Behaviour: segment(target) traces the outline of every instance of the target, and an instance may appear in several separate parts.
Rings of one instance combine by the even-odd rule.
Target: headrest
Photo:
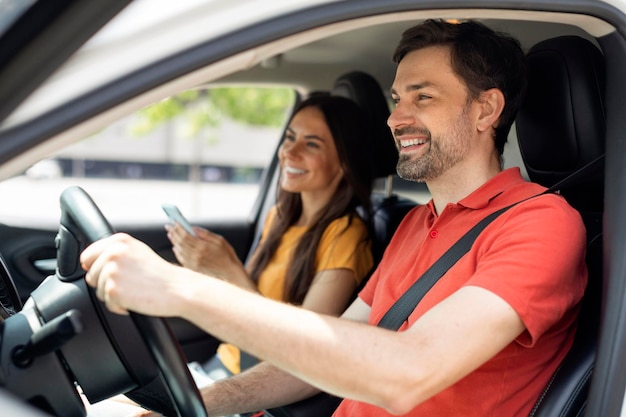
[[[521,153],[530,179],[549,187],[578,169],[603,155],[605,150],[604,63],[600,50],[589,41],[576,36],[563,36],[539,42],[527,53],[528,77],[528,92],[516,118],[516,126]],[[602,174],[592,180],[588,175],[584,185],[586,189],[601,190],[603,183]],[[579,190],[580,198],[585,192]]]
[[[372,126],[375,130],[378,140],[375,141],[376,149],[371,150],[376,157],[377,165],[375,169],[376,177],[384,177],[395,174],[398,157],[398,153],[390,130],[386,123],[390,113],[388,104],[382,89],[376,80],[370,75],[366,73],[358,71],[354,71],[343,75],[337,79],[330,94],[346,97],[352,99],[361,107],[372,122]]]

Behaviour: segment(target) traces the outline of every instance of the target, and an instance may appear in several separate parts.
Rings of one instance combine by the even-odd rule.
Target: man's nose
[[[413,115],[409,110],[409,106],[401,103],[397,103],[395,107],[391,112],[388,118],[387,123],[390,128],[392,132],[399,127],[405,125],[409,125],[413,123]]]

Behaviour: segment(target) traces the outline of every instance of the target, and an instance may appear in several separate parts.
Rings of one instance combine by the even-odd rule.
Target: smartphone
[[[196,236],[196,234],[193,229],[190,223],[182,214],[177,206],[172,204],[162,204],[162,208],[170,220],[179,224],[191,235]]]

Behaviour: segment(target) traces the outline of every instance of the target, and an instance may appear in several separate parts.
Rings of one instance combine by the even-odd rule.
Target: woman
[[[318,95],[305,100],[298,106],[289,122],[283,141],[278,151],[281,170],[276,204],[268,213],[260,242],[247,268],[240,262],[233,249],[223,238],[204,229],[195,227],[196,238],[176,224],[166,225],[176,258],[185,267],[220,278],[270,298],[298,305],[317,312],[334,315],[342,313],[359,285],[373,266],[369,235],[370,196],[373,179],[373,157],[368,122],[357,105],[349,99],[327,95]],[[218,350],[219,363],[214,359],[203,367],[215,379],[240,372],[240,352],[234,345],[222,344]],[[365,219],[358,216],[357,207],[362,207]],[[221,365],[229,371],[220,376]]]
[[[165,226],[177,260],[185,267],[222,279],[277,300],[295,304],[314,311],[334,315],[341,314],[364,278],[368,275],[373,265],[370,243],[370,196],[374,175],[372,128],[357,104],[346,98],[326,95],[316,95],[302,102],[295,110],[289,122],[278,154],[281,170],[275,207],[271,208],[265,221],[261,239],[248,266],[244,267],[231,247],[225,239],[203,228],[194,227],[196,237],[186,232],[182,226],[174,223]],[[240,372],[241,352],[234,345],[222,344],[213,358],[203,365],[192,363],[189,368],[199,387]],[[155,416],[159,414],[142,411],[122,395],[89,407],[88,416]]]

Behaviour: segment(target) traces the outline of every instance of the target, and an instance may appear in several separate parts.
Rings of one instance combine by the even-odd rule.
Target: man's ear
[[[480,106],[480,111],[477,123],[477,129],[482,132],[492,127],[497,127],[505,102],[504,96],[501,90],[496,88],[492,88],[481,93],[479,100]]]

